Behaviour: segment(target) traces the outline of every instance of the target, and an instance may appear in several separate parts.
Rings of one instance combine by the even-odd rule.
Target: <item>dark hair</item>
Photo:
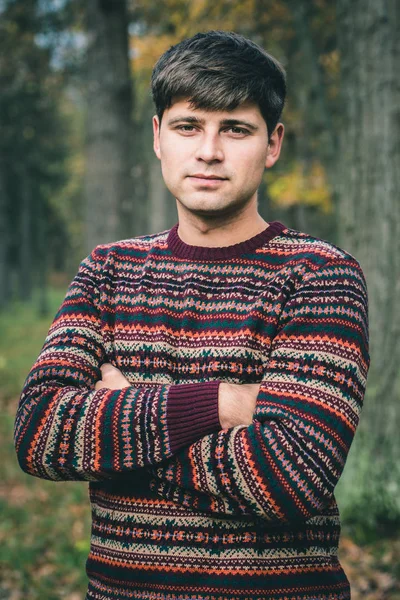
[[[152,72],[152,92],[157,114],[161,122],[164,110],[170,107],[174,97],[186,97],[193,107],[206,110],[232,110],[247,100],[257,104],[266,123],[269,136],[274,130],[282,112],[286,94],[286,84],[285,71],[278,61],[255,43],[240,35],[233,32],[217,31],[209,31],[205,33],[200,33],[173,46],[160,57]]]

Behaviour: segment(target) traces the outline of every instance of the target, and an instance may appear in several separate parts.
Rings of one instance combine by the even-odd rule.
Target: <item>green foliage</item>
[[[307,173],[300,163],[296,163],[292,171],[287,170],[282,176],[269,172],[266,173],[266,180],[272,180],[268,188],[271,200],[280,206],[292,206],[296,204],[303,204],[317,207],[326,215],[332,212],[332,202],[328,186],[326,180],[326,175],[322,166],[317,160],[309,168]]]
[[[342,517],[343,525],[348,533],[357,543],[364,544],[374,543],[384,538],[393,538],[397,539],[400,528],[400,516],[399,503],[395,501],[395,496],[384,487],[377,485],[372,485],[371,487],[365,488],[361,492],[360,496],[342,512]]]
[[[64,597],[71,598],[70,594],[78,592],[82,598],[87,584],[84,567],[89,549],[90,525],[87,485],[83,483],[69,482],[49,482],[35,479],[21,472],[17,463],[12,444],[13,415],[3,415],[1,421],[1,455],[5,458],[0,469],[1,480],[7,483],[0,486],[0,509],[2,516],[0,524],[0,561],[2,565],[2,581],[0,585],[0,594],[12,592],[19,598],[28,598],[32,600],[56,600]]]

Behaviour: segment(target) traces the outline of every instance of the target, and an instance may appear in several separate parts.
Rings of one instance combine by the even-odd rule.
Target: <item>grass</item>
[[[90,529],[90,513],[87,483],[52,482],[35,479],[22,472],[17,462],[13,445],[13,427],[18,398],[25,379],[35,359],[39,353],[52,319],[64,296],[64,290],[51,290],[49,296],[50,310],[48,316],[39,316],[36,299],[27,304],[16,303],[0,315],[0,408],[1,412],[0,431],[0,509],[2,517],[0,523],[0,562],[2,566],[0,585],[0,598],[12,600],[58,600],[62,598],[78,600],[84,597],[87,585],[85,563],[89,549]]]
[[[39,314],[38,301],[36,297],[27,305],[20,302],[15,302],[4,311],[0,313],[0,399],[3,401],[19,395],[27,375],[42,346],[51,322],[65,294],[65,290],[51,289],[49,293],[49,314],[45,316]]]

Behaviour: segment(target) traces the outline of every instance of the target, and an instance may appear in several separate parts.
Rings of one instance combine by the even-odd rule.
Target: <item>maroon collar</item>
[[[272,221],[265,230],[248,240],[233,245],[222,247],[210,247],[196,246],[187,244],[181,240],[178,234],[178,223],[171,229],[168,235],[168,247],[174,256],[190,260],[194,259],[207,260],[224,260],[241,256],[252,252],[261,247],[283,231],[287,227],[278,221]]]

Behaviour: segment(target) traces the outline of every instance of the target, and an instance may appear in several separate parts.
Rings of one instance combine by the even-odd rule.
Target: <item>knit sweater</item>
[[[334,492],[355,432],[364,395],[369,362],[366,285],[360,266],[350,254],[329,243],[274,222],[259,235],[230,247],[210,248],[187,245],[179,238],[177,226],[167,232],[97,247],[82,264],[51,327],[42,350],[25,383],[16,419],[15,440],[19,463],[27,473],[51,480],[89,480],[92,511],[92,535],[87,567],[89,582],[87,599],[236,600],[342,600],[350,598],[349,584],[337,558],[340,523]],[[252,424],[222,430],[218,418],[218,389],[220,382],[261,384]],[[112,362],[132,384],[123,390],[94,389],[103,362]]]

